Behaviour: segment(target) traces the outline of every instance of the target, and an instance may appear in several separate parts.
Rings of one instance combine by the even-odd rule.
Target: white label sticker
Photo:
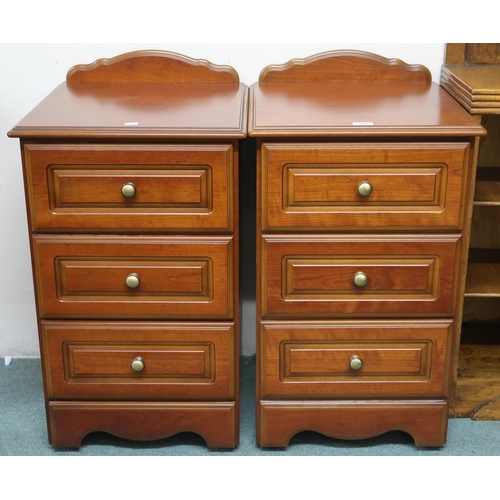
[[[355,126],[372,126],[375,124],[372,122],[353,122],[351,123]]]
[[[125,121],[124,126],[136,126],[140,123],[138,122],[126,122]]]

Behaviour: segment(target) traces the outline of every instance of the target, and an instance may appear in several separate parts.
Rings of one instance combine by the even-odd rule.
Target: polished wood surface
[[[172,52],[152,50],[125,53],[112,58],[100,59],[90,64],[83,64],[74,66],[68,71],[66,79],[69,84],[82,83],[191,83],[214,84],[219,83],[230,84],[239,83],[239,77],[237,73],[232,67],[216,65],[204,59],[194,59],[184,55]]]
[[[258,410],[258,418],[261,423],[256,441],[263,446],[272,447],[283,447],[288,445],[292,437],[300,431],[313,430],[334,438],[355,440],[371,438],[390,431],[399,430],[410,434],[417,446],[443,446],[446,440],[448,421],[448,407],[446,401],[422,400],[381,401],[371,400],[347,400],[343,401],[317,401],[313,403],[306,401],[263,401]]]
[[[247,135],[247,90],[233,69],[169,52],[140,51],[77,66],[68,71],[67,79],[11,130],[9,136],[20,138],[27,206],[49,436],[49,442],[55,447],[78,447],[86,434],[99,430],[134,440],[161,439],[183,431],[199,433],[210,447],[236,447],[239,440],[239,257],[238,189],[239,139]]]
[[[416,314],[445,316],[453,315],[456,292],[454,280],[459,242],[458,235],[408,235],[404,236],[328,235],[307,236],[296,235],[285,237],[263,237],[260,246],[262,263],[261,280],[261,318],[306,318],[339,316],[396,315],[412,316]],[[369,279],[365,286],[357,286],[354,282],[355,274],[362,271]]]
[[[402,396],[444,397],[448,389],[445,374],[453,329],[450,320],[434,321],[335,321],[325,320],[313,322],[287,323],[264,322],[261,327],[261,344],[265,346],[264,360],[260,368],[261,394],[263,399],[285,399],[298,396],[303,399],[343,399],[351,397],[389,397]],[[353,356],[358,356],[363,362],[362,369],[356,371],[350,367],[349,362]]]
[[[465,294],[462,341],[457,354],[454,381],[456,387],[455,396],[452,402],[452,416],[476,419],[500,420],[500,390],[498,362],[500,350],[498,335],[500,289],[498,285],[500,277],[500,209],[500,177],[498,171],[500,164],[500,44],[448,44],[446,62],[441,71],[441,85],[488,131],[488,135],[480,140],[477,158],[477,177],[473,209],[469,256]]]
[[[418,67],[350,51],[348,55],[342,52],[322,54],[263,69],[260,81],[250,88],[249,135],[257,137],[257,442],[262,446],[286,446],[294,434],[308,429],[342,439],[362,439],[396,429],[408,432],[420,446],[442,446],[445,442],[451,393],[452,371],[461,317],[475,172],[476,139],[487,131]]]
[[[416,84],[330,83],[303,84],[298,83],[255,83],[250,90],[249,133],[255,137],[330,137],[334,136],[379,137],[429,137],[437,134],[446,136],[483,135],[484,131],[471,116],[462,113],[459,105],[441,88],[436,84]]]
[[[89,65],[79,65],[69,71],[66,82],[62,83],[38,105],[9,132],[9,137],[32,138],[113,138],[120,139],[128,137],[148,139],[181,138],[242,138],[246,136],[248,88],[240,82],[233,68],[213,65],[203,60],[195,60],[173,53],[157,51],[138,51],[107,60],[101,60]]]
[[[463,181],[470,168],[470,147],[468,142],[447,143],[405,142],[399,143],[274,143],[264,143],[261,152],[261,163],[264,194],[261,207],[263,230],[288,230],[301,231],[341,229],[391,229],[413,227],[429,229],[440,226],[444,229],[458,229],[462,221],[462,209],[465,196]],[[364,196],[359,193],[359,185],[368,182],[373,190]]]
[[[199,434],[211,448],[235,448],[238,444],[238,410],[235,402],[112,402],[50,401],[48,405],[50,424],[51,443],[55,447],[79,447],[84,437],[91,432],[102,431],[126,439],[145,441],[162,439],[181,432],[193,432]]]
[[[44,321],[41,326],[45,357],[44,364],[49,367],[47,386],[48,395],[52,399],[77,400],[166,400],[230,400],[235,398],[234,371],[235,362],[234,341],[234,324],[228,323],[116,322],[94,322]],[[144,360],[145,368],[138,373],[133,370],[130,365],[137,356]]]
[[[389,59],[373,53],[349,50],[338,50],[318,54],[302,59],[294,59],[284,64],[267,66],[260,74],[259,83],[317,83],[332,82],[343,83],[347,82],[394,83],[430,83],[433,77],[427,68],[421,65],[410,65],[398,59]]]
[[[37,289],[40,317],[44,319],[60,317],[85,318],[178,318],[233,319],[234,290],[233,263],[235,258],[233,237],[212,237],[200,236],[191,240],[184,237],[157,237],[91,236],[84,237],[46,236],[35,236],[33,243],[33,252],[38,284]],[[141,283],[135,288],[127,287],[126,278],[131,274],[137,274]]]
[[[127,232],[153,231],[158,233],[229,232],[234,230],[233,194],[232,190],[235,152],[233,144],[101,144],[30,144],[24,146],[24,152],[29,201],[33,208],[30,213],[32,230],[37,231],[91,233],[101,230]],[[129,198],[123,196],[122,187],[130,183],[134,185],[135,195]]]
[[[77,84],[70,86],[63,82],[9,132],[9,137],[32,138],[75,138],[84,136],[90,138],[135,138],[152,139],[175,138],[199,139],[214,138],[245,138],[246,120],[247,90],[244,84],[193,84],[103,83]]]

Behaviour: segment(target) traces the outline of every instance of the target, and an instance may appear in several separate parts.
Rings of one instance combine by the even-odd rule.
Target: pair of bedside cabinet
[[[99,430],[135,440],[159,439],[185,430],[200,434],[210,447],[236,447],[239,439],[239,232],[256,230],[238,227],[238,153],[245,136],[257,139],[257,442],[262,446],[286,446],[295,433],[308,429],[339,438],[360,439],[397,429],[410,433],[418,445],[440,446],[445,443],[454,360],[457,354],[468,247],[477,138],[486,131],[432,80],[427,69],[363,52],[335,51],[263,69],[258,83],[247,89],[233,69],[167,52],[140,51],[71,68],[65,81],[8,134],[21,140],[49,437],[52,446],[79,446],[87,433]]]

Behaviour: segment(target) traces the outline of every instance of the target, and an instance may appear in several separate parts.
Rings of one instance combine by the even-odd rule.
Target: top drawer
[[[169,145],[49,144],[24,144],[24,160],[32,231],[47,232],[67,231],[84,232],[118,230],[130,232],[148,231],[175,232],[230,232],[234,229],[233,209],[233,148],[232,144]]]
[[[262,230],[292,229],[297,230],[325,230],[333,228],[358,229],[363,227],[376,229],[413,228],[429,229],[433,227],[459,229],[462,225],[465,191],[464,186],[469,163],[469,143],[369,143],[346,144],[318,143],[264,143],[261,148],[260,177],[262,188]]]

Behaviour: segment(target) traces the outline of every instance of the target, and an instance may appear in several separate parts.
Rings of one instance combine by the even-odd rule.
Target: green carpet
[[[209,450],[201,437],[190,433],[182,433],[163,440],[148,442],[129,441],[103,433],[94,433],[85,437],[80,449],[54,449],[47,442],[46,425],[40,364],[39,359],[15,359],[7,366],[0,360],[0,456],[413,456],[500,456],[500,421],[474,421],[467,419],[450,419],[447,444],[441,448],[418,448],[414,446],[412,438],[404,432],[390,432],[374,438],[356,441],[347,441],[330,438],[311,432],[297,434],[286,449],[261,449],[255,443],[255,358],[243,357],[241,361],[241,412],[240,445],[235,450]]]

